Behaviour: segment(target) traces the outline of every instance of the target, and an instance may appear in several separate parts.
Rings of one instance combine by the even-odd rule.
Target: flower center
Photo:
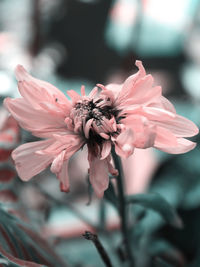
[[[112,105],[112,103],[108,97],[101,97],[94,99],[85,97],[76,102],[71,112],[69,120],[65,120],[67,125],[68,129],[73,129],[74,132],[83,135],[87,139],[87,143],[95,142],[101,145],[103,141],[110,139],[114,135],[119,133],[119,120],[118,116],[119,112]]]
[[[102,125],[102,121],[104,118],[109,119],[114,115],[114,112],[111,106],[104,104],[102,107],[101,105],[104,100],[100,99],[98,99],[95,103],[93,100],[89,100],[85,99],[77,102],[75,106],[75,116],[80,118],[86,123],[88,120],[93,119],[95,122],[97,126],[98,126]]]

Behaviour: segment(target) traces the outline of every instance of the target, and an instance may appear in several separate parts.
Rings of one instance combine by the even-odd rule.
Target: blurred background
[[[156,85],[161,85],[165,96],[174,104],[178,113],[200,125],[200,0],[51,0],[0,0],[0,168],[0,198],[2,210],[10,210],[31,224],[35,231],[47,239],[54,247],[59,256],[71,266],[96,267],[104,266],[100,258],[92,244],[80,237],[85,230],[96,228],[110,254],[115,266],[124,266],[120,250],[122,245],[118,231],[119,223],[117,213],[105,197],[101,202],[93,196],[91,202],[91,192],[87,179],[87,170],[86,151],[77,154],[70,162],[71,192],[67,195],[60,192],[58,182],[50,172],[46,171],[36,177],[29,183],[23,183],[17,178],[10,154],[15,147],[22,143],[37,140],[33,136],[19,128],[16,122],[8,116],[2,105],[3,99],[8,96],[19,97],[14,71],[17,64],[21,64],[36,77],[51,83],[64,92],[71,89],[79,91],[83,83],[88,93],[98,83],[121,83],[131,74],[137,71],[134,65],[136,59],[142,60],[147,72],[154,76]],[[149,210],[141,210],[136,204],[132,207],[135,220],[133,239],[137,253],[136,266],[181,266],[200,267],[200,146],[200,136],[192,139],[198,143],[196,149],[184,155],[171,155],[150,149],[137,151],[127,160],[123,161],[127,194],[147,192],[156,192],[163,196],[177,210],[183,221],[184,228],[179,230],[167,225],[159,215]],[[6,228],[10,218],[5,216],[0,218],[0,245],[8,252],[18,258],[42,263],[48,266],[62,266],[55,259],[47,258],[45,253],[40,257],[32,252],[32,256],[22,256],[18,250],[15,255],[9,242],[14,243],[12,232],[15,226]],[[24,237],[25,246],[37,248]],[[6,260],[5,254],[0,250],[0,263]],[[109,228],[109,238],[104,232]],[[40,259],[46,257],[46,263]],[[169,265],[161,265],[164,261]],[[157,265],[153,265],[157,258]]]

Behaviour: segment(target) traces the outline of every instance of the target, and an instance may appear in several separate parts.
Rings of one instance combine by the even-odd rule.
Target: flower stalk
[[[96,248],[105,264],[105,266],[109,267],[113,267],[113,266],[109,257],[106,251],[98,238],[98,236],[88,231],[87,230],[83,236],[84,238],[93,242]]]
[[[115,166],[118,170],[119,174],[116,180],[117,181],[118,199],[118,206],[121,223],[121,230],[123,237],[126,251],[128,260],[129,262],[129,266],[132,267],[134,266],[134,260],[132,252],[130,239],[129,236],[130,236],[128,226],[127,209],[125,196],[123,180],[124,178],[123,169],[120,157],[115,153],[114,147],[112,147],[112,154]]]

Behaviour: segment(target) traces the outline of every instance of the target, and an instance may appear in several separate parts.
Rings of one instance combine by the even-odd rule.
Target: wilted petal
[[[12,157],[15,163],[18,174],[22,180],[27,181],[37,174],[44,170],[51,162],[53,158],[52,155],[42,155],[35,153],[41,149],[45,149],[52,144],[53,140],[49,139],[47,140],[27,143],[20,146],[12,152]]]
[[[15,72],[16,73],[16,77],[19,82],[19,89],[22,96],[32,105],[36,107],[38,106],[38,103],[42,101],[42,100],[57,104],[54,102],[57,101],[63,104],[65,104],[65,111],[69,111],[69,109],[71,105],[69,101],[61,91],[51,84],[35,78],[30,75],[21,65],[18,65]]]
[[[109,182],[108,171],[108,165],[106,160],[100,160],[100,159],[89,154],[88,158],[89,162],[90,169],[89,172],[90,181],[95,192],[98,197],[101,198],[103,197],[104,192],[108,187]]]
[[[19,122],[20,126],[29,131],[33,132],[37,136],[41,136],[40,133],[41,133],[43,137],[51,137],[53,131],[54,132],[59,132],[65,130],[66,133],[65,124],[63,118],[58,116],[53,116],[47,112],[40,110],[36,110],[31,107],[23,98],[13,99],[7,98],[4,100],[4,104],[15,119]]]

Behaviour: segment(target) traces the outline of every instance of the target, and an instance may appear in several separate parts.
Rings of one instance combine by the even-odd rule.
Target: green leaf
[[[175,210],[163,197],[156,193],[150,193],[148,194],[138,194],[130,196],[128,196],[126,200],[128,204],[138,204],[143,206],[143,207],[151,209],[157,212],[162,216],[164,220],[173,226],[177,227],[178,228],[182,228],[183,226],[182,222],[180,218]]]
[[[0,205],[0,244],[1,242],[0,251],[0,255],[5,259],[10,260],[14,264],[18,264],[18,262],[22,261],[23,265],[20,262],[19,266],[41,266],[40,264],[48,266],[67,266],[62,260],[49,245],[47,241],[42,238],[26,224],[19,219],[15,217],[2,208],[2,205]]]

